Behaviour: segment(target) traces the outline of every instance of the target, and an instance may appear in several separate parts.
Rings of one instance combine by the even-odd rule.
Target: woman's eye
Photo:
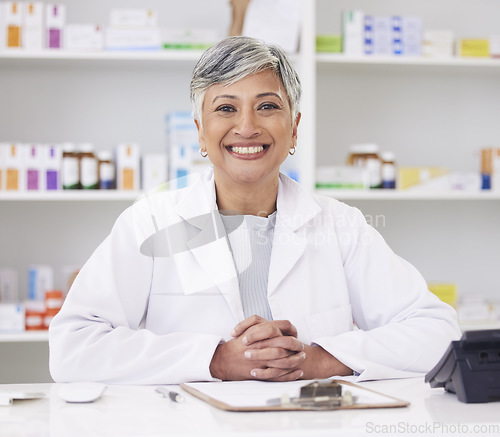
[[[225,112],[234,112],[235,110],[235,108],[233,106],[229,105],[222,105],[218,107],[217,106],[216,111]]]
[[[273,103],[265,103],[260,106],[260,109],[269,110],[279,109],[279,106],[277,104]]]

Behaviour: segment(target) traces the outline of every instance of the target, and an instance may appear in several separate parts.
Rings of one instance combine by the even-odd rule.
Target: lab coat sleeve
[[[332,337],[317,338],[314,342],[325,349],[359,374],[358,380],[365,380],[417,376],[430,370],[439,360],[451,341],[460,338],[460,333],[454,309],[441,301],[428,290],[425,280],[413,266],[392,251],[378,232],[368,224],[359,211],[355,210],[357,216],[355,220],[347,221],[351,227],[337,230],[356,236],[351,243],[342,247],[345,277],[348,289],[355,329]]]
[[[132,207],[125,211],[118,219],[110,234],[96,250],[78,275],[59,314],[53,319],[49,331],[51,375],[56,382],[84,381],[98,381],[112,383],[147,384],[175,383],[197,380],[209,381],[213,379],[209,371],[209,365],[214,352],[221,339],[217,336],[201,333],[186,333],[178,332],[160,335],[141,327],[147,308],[154,263],[152,258],[142,255],[138,248],[146,233],[144,211]]]

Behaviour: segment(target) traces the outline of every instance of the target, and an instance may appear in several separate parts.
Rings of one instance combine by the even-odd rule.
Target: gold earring
[[[208,156],[208,152],[207,151],[200,148],[199,152],[202,157],[205,158]]]
[[[289,153],[290,155],[294,155],[296,151],[296,146],[294,145],[290,148]]]

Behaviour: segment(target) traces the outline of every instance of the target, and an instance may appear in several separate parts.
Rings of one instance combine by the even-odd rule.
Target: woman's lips
[[[252,146],[227,146],[226,148],[230,153],[239,155],[248,156],[256,155],[265,151],[269,146],[270,145],[256,145]]]

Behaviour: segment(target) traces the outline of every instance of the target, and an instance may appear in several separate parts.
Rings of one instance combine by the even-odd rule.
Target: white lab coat
[[[213,174],[212,170],[205,172],[191,187],[160,193],[141,199],[121,214],[109,235],[89,259],[75,281],[60,312],[50,325],[50,370],[55,381],[93,380],[114,383],[156,384],[214,380],[209,371],[209,363],[218,344],[231,338],[230,333],[234,326],[244,318],[235,267],[225,233],[217,211]],[[375,379],[413,376],[431,369],[444,352],[449,343],[460,335],[454,310],[428,291],[424,280],[414,267],[393,253],[378,232],[368,225],[359,211],[331,198],[310,195],[291,179],[280,174],[276,220],[268,283],[268,299],[274,320],[287,319],[297,328],[299,341],[321,346],[359,374],[359,379]]]

